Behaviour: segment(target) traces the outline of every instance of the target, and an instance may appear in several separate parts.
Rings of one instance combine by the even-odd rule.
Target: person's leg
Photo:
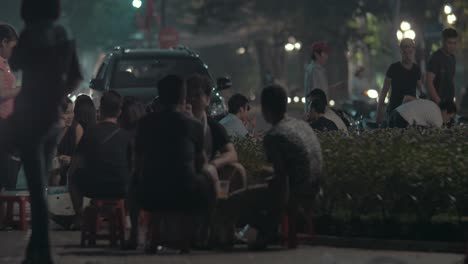
[[[136,197],[136,184],[132,184],[130,188],[128,197],[127,201],[128,205],[131,227],[130,231],[129,238],[126,244],[125,249],[132,250],[136,249],[138,247],[139,233],[139,222],[140,208],[138,205]]]
[[[203,166],[203,170],[202,173],[203,175],[208,177],[211,181],[212,182],[215,189],[214,189],[216,194],[219,193],[219,189],[218,191],[219,185],[219,177],[218,170],[214,166],[210,164],[207,164]]]
[[[32,232],[27,250],[27,257],[24,263],[52,263],[50,254],[48,226],[48,213],[47,204],[45,198],[45,189],[44,180],[46,173],[44,165],[45,161],[43,148],[44,148],[43,144],[39,142],[31,142],[21,149],[21,156],[24,166],[25,173],[30,194],[31,214],[31,226]]]
[[[72,174],[74,175],[70,175],[68,189],[69,189],[70,197],[74,211],[75,211],[75,223],[79,222],[81,218],[83,210],[83,195],[80,190],[79,182],[80,172],[83,170],[79,169]]]
[[[197,211],[194,215],[195,223],[193,226],[195,247],[202,249],[205,249],[209,247],[210,237],[210,227],[212,226],[213,218],[213,214],[216,204],[218,180],[217,172],[214,166],[205,166],[203,173],[197,176],[196,186],[191,196],[193,197],[192,201]]]
[[[225,166],[218,171],[219,179],[222,180],[227,180],[230,182],[229,191],[230,194],[240,192],[246,191],[247,189],[248,182],[247,181],[247,175],[244,167],[239,163],[233,163]]]

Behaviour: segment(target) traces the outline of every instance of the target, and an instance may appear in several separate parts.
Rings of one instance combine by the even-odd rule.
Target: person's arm
[[[387,77],[386,76],[383,87],[380,94],[379,99],[377,110],[377,116],[376,121],[377,123],[381,123],[383,121],[384,107],[385,103],[385,99],[390,89],[391,85],[391,79]]]
[[[424,94],[423,88],[423,84],[422,80],[418,80],[417,83],[417,91],[419,91],[420,96]]]
[[[429,95],[429,98],[437,104],[439,104],[441,99],[437,93],[434,83],[435,78],[440,69],[440,63],[437,55],[436,53],[431,56],[431,57],[428,62],[426,77],[426,88]]]
[[[429,94],[431,100],[435,102],[437,104],[439,104],[441,99],[440,98],[436,91],[434,84],[435,74],[431,72],[427,72],[426,83],[426,87]]]
[[[81,125],[79,124],[77,124],[75,133],[76,135],[76,140],[75,138],[76,142],[75,140],[76,145],[78,145],[84,133],[84,131]]]
[[[219,169],[228,164],[230,164],[238,161],[238,158],[237,153],[233,144],[231,143],[227,143],[227,144],[223,146],[220,150],[220,155],[219,155],[211,161],[209,162],[218,169]]]
[[[21,89],[16,87],[11,88],[13,89],[9,89],[4,85],[5,81],[5,73],[1,71],[0,72],[0,101],[3,100],[7,100],[16,97],[18,93],[19,93]]]

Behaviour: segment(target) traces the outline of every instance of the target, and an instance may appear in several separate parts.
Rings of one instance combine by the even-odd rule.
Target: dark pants
[[[389,125],[390,128],[406,128],[410,125],[409,124],[400,114],[397,110],[394,110],[390,116]]]

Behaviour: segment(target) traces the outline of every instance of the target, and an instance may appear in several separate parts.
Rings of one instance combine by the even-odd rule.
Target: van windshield
[[[173,74],[185,78],[193,74],[199,74],[210,78],[208,71],[201,61],[193,58],[185,58],[170,57],[166,58],[130,58],[123,58],[118,61],[113,71],[111,82],[111,89],[128,88],[155,88],[158,81],[168,75]]]

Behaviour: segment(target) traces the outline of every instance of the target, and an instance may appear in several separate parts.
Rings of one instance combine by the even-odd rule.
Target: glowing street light
[[[306,99],[307,98],[303,97],[302,96],[301,101],[304,105],[306,103]]]
[[[367,96],[372,99],[374,99],[378,98],[379,95],[377,91],[373,89],[371,89],[367,91]]]
[[[300,50],[302,48],[302,44],[300,42],[296,42],[294,45],[294,46],[296,50]]]
[[[138,8],[137,9],[141,7],[142,5],[142,1],[140,0],[133,0],[132,4],[134,8]]]
[[[409,31],[405,31],[403,35],[405,37],[403,38],[408,38],[414,40],[416,38],[416,34],[415,31],[411,30],[407,30]]]
[[[451,6],[447,4],[444,6],[444,12],[447,16],[448,15],[452,14],[452,10],[453,11]]]
[[[457,20],[457,16],[456,18],[455,14],[451,14],[447,16],[447,22],[451,25],[453,25]]]
[[[397,39],[400,41],[402,41],[403,37],[404,37],[404,33],[400,30],[398,30],[397,33]]]
[[[289,105],[292,101],[291,97],[288,97],[288,103]]]
[[[330,99],[329,104],[331,107],[335,106],[335,101],[334,100],[331,100]]]
[[[236,52],[237,52],[238,55],[242,55],[246,53],[246,48],[245,47],[241,47],[239,48],[238,48]]]
[[[291,43],[287,43],[284,48],[285,48],[286,51],[289,52],[293,51],[295,49],[295,45]]]
[[[405,31],[409,31],[411,29],[411,25],[410,23],[406,21],[402,21],[400,26],[401,30],[405,32]]]
[[[294,102],[297,103],[301,100],[300,99],[298,96],[295,96],[293,99]]]

